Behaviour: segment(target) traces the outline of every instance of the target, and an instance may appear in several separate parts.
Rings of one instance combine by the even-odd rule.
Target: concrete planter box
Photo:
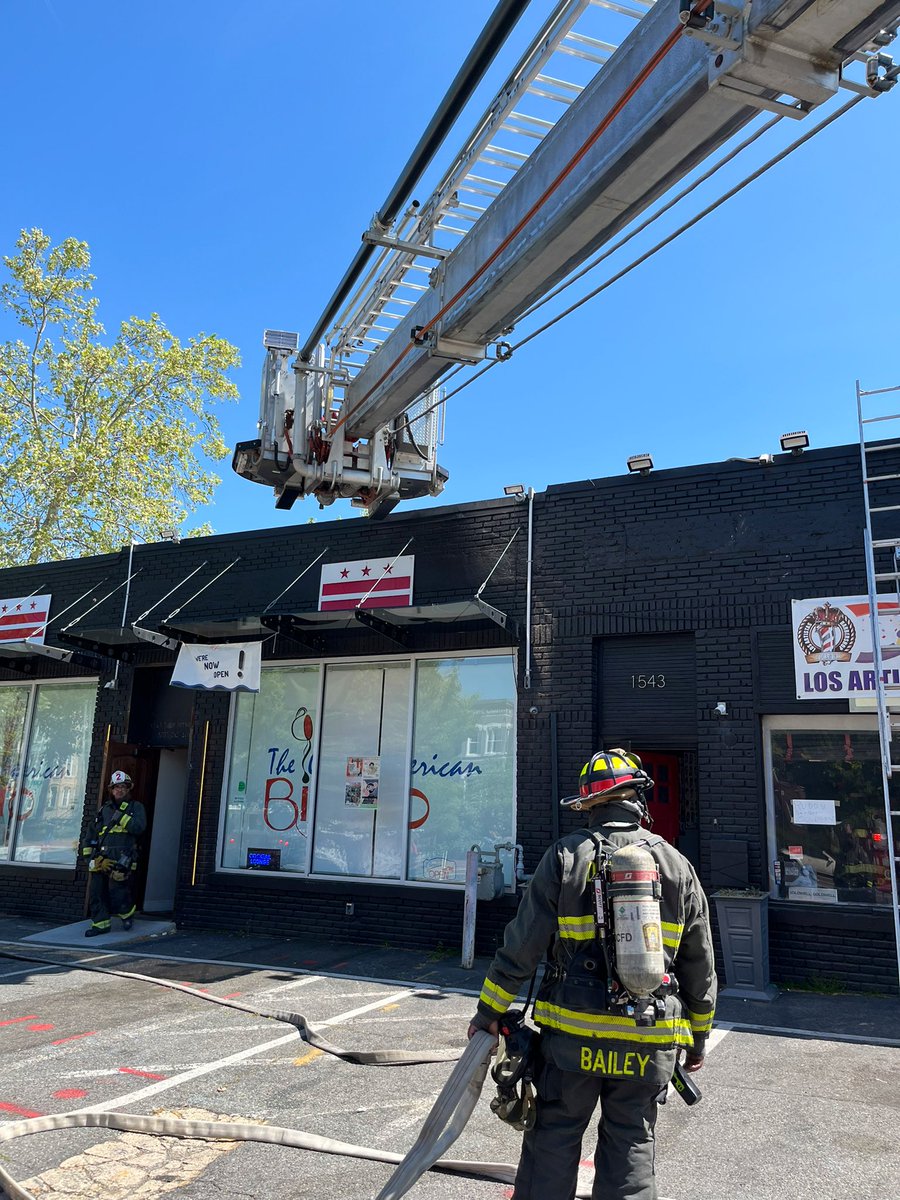
[[[769,980],[768,895],[750,890],[744,891],[735,889],[718,891],[711,896],[715,904],[722,947],[727,985],[720,993],[723,997],[771,1002],[778,994],[778,990]]]

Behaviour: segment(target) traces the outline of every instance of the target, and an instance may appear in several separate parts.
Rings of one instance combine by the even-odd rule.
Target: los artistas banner
[[[875,698],[876,684],[873,638],[873,624],[877,627],[882,661],[882,677],[885,684],[900,685],[900,604],[887,598],[877,600],[877,621],[873,623],[868,595],[847,597],[792,600],[792,618],[796,692],[798,699]]]

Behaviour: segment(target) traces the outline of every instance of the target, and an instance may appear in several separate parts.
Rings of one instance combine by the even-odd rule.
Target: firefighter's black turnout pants
[[[659,1084],[619,1078],[607,1078],[564,1071],[545,1059],[536,1076],[537,1112],[535,1128],[525,1133],[513,1200],[572,1200],[575,1196],[583,1136],[599,1102],[600,1110],[592,1200],[657,1200],[655,1173],[655,1127],[658,1110]]]
[[[89,907],[92,926],[108,930],[111,925],[111,913],[124,919],[133,915],[135,908],[133,897],[133,872],[128,872],[125,879],[120,881],[112,879],[110,870],[99,870],[90,872],[89,885]]]

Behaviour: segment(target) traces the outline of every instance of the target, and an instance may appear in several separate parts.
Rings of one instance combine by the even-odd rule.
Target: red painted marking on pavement
[[[27,1028],[31,1031],[47,1031],[56,1028],[53,1024],[47,1023],[49,1024],[41,1024],[29,1025]]]
[[[31,1015],[13,1018],[8,1020],[0,1021],[0,1026],[7,1026],[19,1022],[38,1020],[36,1013]]]
[[[98,1031],[90,1031],[84,1033],[72,1035],[52,1041],[50,1045],[60,1045],[66,1042],[90,1036],[96,1036]]]
[[[580,1166],[589,1169],[593,1169],[594,1165],[594,1162],[592,1158],[585,1158],[580,1160]]]
[[[160,1080],[167,1078],[165,1075],[152,1073],[126,1067],[117,1068],[120,1072],[143,1077]]]
[[[45,1115],[41,1113],[24,1109],[15,1105],[9,1104],[4,1102],[0,1102],[0,1110],[17,1114],[27,1118],[32,1118]]]
[[[222,998],[229,999],[238,997],[243,993],[239,992],[231,993],[227,994]]]
[[[75,1088],[71,1089],[63,1089],[53,1093],[54,1098],[63,1100],[72,1099],[79,1099],[87,1097],[88,1092],[84,1090]]]

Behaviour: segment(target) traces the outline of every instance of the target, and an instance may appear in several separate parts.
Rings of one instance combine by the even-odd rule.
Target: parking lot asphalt
[[[270,939],[200,931],[181,931],[104,950],[101,939],[66,949],[22,940],[48,926],[0,916],[0,951],[30,956],[28,961],[0,957],[0,1113],[4,1124],[34,1114],[100,1109],[149,1114],[156,1112],[301,1129],[365,1146],[404,1152],[412,1143],[451,1068],[447,1063],[390,1068],[353,1066],[309,1048],[289,1026],[136,980],[84,971],[82,965],[108,966],[188,985],[269,1010],[289,1007],[304,1014],[330,1040],[353,1049],[461,1047],[488,960],[465,971],[454,956],[390,947],[339,945],[312,938]],[[883,996],[825,995],[791,992],[769,1003],[722,1000],[707,1063],[698,1078],[705,1100],[690,1110],[672,1097],[660,1117],[657,1163],[661,1198],[668,1200],[869,1200],[900,1195],[900,1170],[893,1131],[900,1107],[900,1000]],[[40,1200],[80,1200],[80,1196],[148,1200],[164,1195],[202,1200],[373,1199],[392,1173],[388,1165],[265,1144],[197,1141],[69,1128],[18,1139],[3,1146],[0,1162]],[[490,1082],[452,1157],[515,1163],[520,1137],[490,1114]],[[409,1193],[416,1200],[498,1200],[512,1193],[506,1184],[431,1173]],[[585,1180],[590,1178],[591,1145],[585,1141]]]

